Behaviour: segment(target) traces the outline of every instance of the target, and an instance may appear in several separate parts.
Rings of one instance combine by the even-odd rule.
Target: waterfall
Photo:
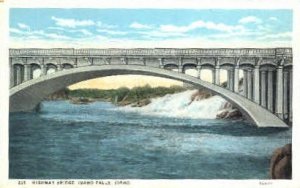
[[[215,119],[219,111],[223,109],[227,101],[221,97],[216,95],[217,96],[212,96],[208,98],[197,100],[191,100],[193,93],[194,95],[198,90],[189,90],[174,94],[169,94],[162,97],[152,99],[150,104],[142,107],[130,107],[132,106],[120,107],[127,111],[135,112],[140,113],[144,115],[148,115],[169,117],[180,118],[203,119]]]

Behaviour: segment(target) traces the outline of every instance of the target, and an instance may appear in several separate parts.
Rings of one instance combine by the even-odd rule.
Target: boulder
[[[219,111],[216,116],[218,120],[219,119],[223,119],[228,115],[229,111],[226,109]]]
[[[288,144],[283,147],[276,149],[273,153],[270,163],[270,177],[273,179],[291,179],[292,177],[292,144]]]
[[[227,116],[224,118],[233,119],[238,118],[242,118],[242,116],[241,112],[237,109],[231,109],[230,111],[229,109]]]

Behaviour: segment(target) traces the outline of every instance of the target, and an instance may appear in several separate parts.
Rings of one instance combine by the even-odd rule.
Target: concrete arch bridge
[[[246,49],[142,49],[70,49],[10,49],[10,112],[27,111],[33,110],[39,102],[52,93],[72,84],[82,81],[94,78],[113,75],[136,74],[158,76],[182,81],[196,86],[205,88],[225,98],[241,111],[241,112],[259,127],[285,127],[292,122],[292,48]],[[220,73],[222,70],[226,72],[227,78],[227,83],[226,87],[222,86],[220,79]],[[210,70],[212,83],[203,80],[203,70]],[[186,71],[191,69],[197,71],[197,76],[192,76],[185,74]],[[239,91],[240,81],[242,77],[242,92]]]

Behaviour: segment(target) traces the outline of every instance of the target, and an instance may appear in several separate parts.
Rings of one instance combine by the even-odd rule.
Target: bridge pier
[[[260,103],[262,106],[266,108],[267,106],[266,93],[267,95],[266,91],[267,87],[266,89],[266,71],[261,71],[261,103]]]
[[[24,81],[27,81],[31,79],[31,65],[29,64],[25,64],[24,67]]]
[[[248,71],[247,70],[243,70],[243,97],[244,95],[247,99],[248,95],[248,90],[247,92],[248,88]]]
[[[178,69],[178,71],[179,73],[183,73],[183,66],[179,66]]]
[[[232,92],[234,89],[234,71],[232,70],[227,70],[227,89],[231,90]]]
[[[292,121],[293,109],[292,101],[293,93],[293,72],[294,71],[290,70],[289,79],[289,122],[294,122]]]
[[[47,75],[47,66],[44,64],[42,64],[40,65],[41,69],[41,76],[43,76]]]
[[[214,72],[214,78],[215,76],[214,80],[214,84],[219,85],[220,85],[220,67],[218,66],[216,66]]]
[[[274,93],[273,88],[273,71],[271,70],[269,71],[268,72],[268,89],[267,106],[268,110],[271,110],[269,111],[274,112],[273,101],[273,91]]]
[[[22,67],[20,66],[16,66],[16,73],[15,71],[16,75],[15,74],[16,78],[15,81],[16,79],[16,84],[14,85],[18,85],[22,83],[23,79]]]
[[[236,65],[234,68],[234,92],[239,93],[239,65]]]
[[[254,88],[253,86],[254,90],[254,103],[255,101],[258,105],[260,102],[260,72],[259,67],[260,69],[259,65],[256,65],[254,71]]]
[[[248,75],[247,82],[247,89],[248,95],[247,93],[247,98],[251,100],[252,98],[252,94],[253,94],[252,90],[253,86],[253,80],[252,71],[250,70],[248,70],[247,77]]]
[[[276,114],[279,118],[283,119],[283,67],[281,64],[277,66],[277,75],[276,84],[277,82],[276,89]]]
[[[59,71],[63,70],[63,68],[62,64],[58,64],[57,69],[55,70]]]
[[[197,78],[200,79],[201,79],[201,65],[197,65]]]
[[[15,81],[14,76],[15,78],[14,71],[15,73],[14,66],[12,63],[12,58],[9,58],[10,62],[10,88],[14,87],[15,85]]]
[[[288,101],[289,103],[288,96],[289,98],[288,93],[289,82],[288,84],[289,75],[288,71],[284,71],[283,74],[283,116],[284,120],[287,120],[288,118]]]

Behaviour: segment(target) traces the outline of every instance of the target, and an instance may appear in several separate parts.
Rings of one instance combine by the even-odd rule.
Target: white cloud
[[[125,35],[128,33],[124,31],[118,31],[106,29],[97,29],[98,32],[102,33],[106,33],[112,35]]]
[[[279,19],[276,17],[269,17],[269,20],[273,21],[277,21]]]
[[[292,39],[292,32],[282,32],[284,33],[269,34],[267,34],[258,38],[260,40],[268,40],[273,39],[270,41],[284,38],[286,38]]]
[[[132,22],[134,23],[130,24],[129,28],[130,26],[130,28],[139,29],[151,29],[152,27],[152,26],[144,24],[143,24],[136,22]]]
[[[54,30],[66,32],[71,33],[81,33],[86,36],[92,36],[93,34],[93,33],[86,29],[78,29],[80,30],[76,29],[68,29],[60,27],[49,27],[46,29],[50,30]]]
[[[239,23],[243,24],[254,23],[258,24],[262,23],[262,20],[254,16],[246,16],[248,17],[244,17],[239,20]]]
[[[69,37],[62,35],[60,35],[55,33],[52,33],[48,34],[44,34],[44,36],[52,39],[60,39],[58,40],[65,39],[69,39]]]
[[[80,20],[70,19],[58,18],[54,16],[52,16],[51,19],[54,20],[56,25],[63,27],[75,28],[79,26],[90,26],[95,25],[95,22],[91,20]]]
[[[110,29],[117,28],[117,26],[116,25],[112,25],[103,23],[100,21],[98,21],[96,25],[97,25],[98,28]]]
[[[16,28],[9,28],[10,33],[20,34],[24,34],[25,32],[20,30]]]
[[[10,28],[9,30],[11,34],[12,33],[22,35],[17,37],[23,39],[32,39],[43,38],[54,39],[60,39],[58,40],[65,39],[71,39],[67,36],[55,33],[47,33],[43,30],[24,31],[23,31],[19,29],[14,28]]]
[[[207,21],[200,20],[198,21],[197,21],[185,26],[167,25],[162,25],[160,26],[160,30],[164,32],[180,32],[182,33],[190,31],[195,29],[202,28],[213,30],[223,31],[227,32],[240,31],[244,31],[245,29],[243,26],[239,25],[231,26],[233,25],[227,25],[223,23],[206,22]]]
[[[78,31],[87,36],[92,36],[93,34],[89,31],[85,29],[82,29]]]
[[[29,30],[30,30],[30,27],[27,25],[22,23],[18,23],[18,27],[22,29]]]
[[[178,32],[165,32],[153,30],[149,31],[140,31],[136,33],[143,35],[143,37],[149,38],[158,37],[162,38],[167,37],[181,37],[186,36],[186,34]]]

